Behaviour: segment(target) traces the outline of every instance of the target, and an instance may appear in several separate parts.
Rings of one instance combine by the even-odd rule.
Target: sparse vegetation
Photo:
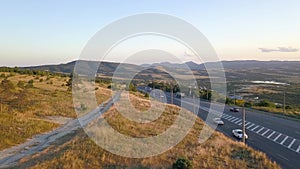
[[[179,144],[159,155],[151,157],[138,159],[136,158],[127,158],[115,155],[103,149],[97,145],[81,130],[68,137],[68,141],[62,144],[60,140],[54,145],[34,156],[23,160],[16,168],[23,166],[34,168],[112,168],[169,168],[185,165],[189,167],[191,163],[192,168],[227,168],[231,169],[240,168],[258,168],[273,169],[280,168],[277,164],[269,160],[266,155],[235,141],[229,139],[219,132],[215,132],[205,143],[201,144],[198,141],[200,132],[203,126],[203,121],[197,118],[196,122],[187,135]],[[149,137],[154,136],[163,132],[174,122],[180,108],[172,105],[167,105],[166,111],[156,120],[152,122],[143,124],[128,120],[118,113],[114,107],[104,114],[104,118],[108,121],[110,125],[121,133],[131,136],[142,137]],[[142,96],[136,95],[130,97],[136,109],[143,110],[150,106],[149,101]],[[190,160],[178,160],[183,157]],[[189,115],[193,115],[191,112]]]
[[[15,76],[7,76],[8,72],[4,74],[0,84],[0,150],[23,142],[32,137],[33,135],[51,130],[59,126],[57,124],[51,123],[45,120],[45,116],[62,116],[75,118],[76,114],[74,110],[72,99],[72,94],[67,90],[68,86],[62,86],[68,78],[59,76],[54,76],[50,79],[56,83],[48,84],[46,80],[41,81],[41,79],[47,79],[42,75],[29,75],[16,73]],[[98,85],[99,90],[96,91],[96,97],[99,104],[109,99],[110,93],[107,89],[103,88]],[[85,104],[81,108],[86,109]]]

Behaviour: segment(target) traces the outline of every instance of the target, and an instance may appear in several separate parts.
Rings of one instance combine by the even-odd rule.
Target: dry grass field
[[[172,165],[178,158],[183,157],[190,160],[193,168],[205,168],[210,169],[214,168],[221,169],[226,168],[231,169],[242,168],[251,168],[256,169],[260,168],[269,169],[273,169],[280,168],[277,164],[269,160],[266,155],[240,143],[232,140],[217,131],[203,144],[199,144],[199,134],[205,123],[200,119],[196,117],[196,122],[189,131],[186,137],[178,144],[169,150],[159,155],[146,158],[127,158],[112,154],[97,145],[81,130],[58,141],[47,149],[33,157],[27,159],[23,159],[21,163],[15,168],[63,168],[67,169],[72,168],[96,168],[121,168],[172,168]],[[163,132],[171,125],[178,116],[179,107],[171,105],[166,105],[166,109],[159,118],[149,123],[142,124],[126,119],[113,107],[106,112],[103,116],[109,123],[114,128],[123,134],[135,137],[150,137]],[[150,107],[149,99],[143,99],[140,94],[130,95],[131,104],[138,110],[145,110]],[[184,110],[184,114],[188,117],[194,116],[192,113]]]
[[[4,73],[7,77],[6,81],[4,77],[0,78],[0,104],[1,108],[0,115],[0,150],[4,149],[23,142],[30,138],[34,135],[52,130],[60,125],[46,118],[52,116],[75,118],[77,117],[73,106],[72,95],[65,84],[69,78],[66,77],[52,76],[25,75],[15,74],[11,77],[9,73]],[[102,84],[101,87],[98,83],[96,94],[97,100],[99,104],[103,102],[109,98],[110,94],[109,90]],[[30,80],[32,80],[33,87],[28,85]]]

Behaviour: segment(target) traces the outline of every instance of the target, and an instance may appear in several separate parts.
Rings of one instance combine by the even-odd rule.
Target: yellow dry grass
[[[91,168],[154,168],[172,168],[172,164],[180,157],[188,158],[192,163],[193,168],[205,168],[209,169],[214,168],[221,169],[226,168],[230,169],[243,168],[249,168],[258,169],[256,168],[273,169],[280,168],[277,164],[268,159],[266,155],[242,144],[229,139],[219,132],[215,132],[205,143],[201,144],[198,142],[200,132],[204,124],[202,120],[197,118],[195,123],[190,130],[185,138],[178,144],[163,153],[156,156],[145,158],[127,158],[112,154],[97,145],[81,130],[74,134],[74,137],[63,145],[59,144],[41,153],[42,155],[36,157],[36,158],[24,160],[18,167],[22,166],[26,166],[30,168]],[[106,112],[103,117],[108,121],[110,125],[121,133],[129,136],[142,137],[150,137],[164,132],[174,121],[178,116],[178,111],[182,108],[171,105],[167,105],[165,110],[159,118],[153,122],[141,124],[127,119],[113,108]],[[130,96],[131,101],[137,110],[145,110],[144,106],[149,106],[149,101],[135,96]],[[186,112],[188,118],[195,115],[190,112]]]

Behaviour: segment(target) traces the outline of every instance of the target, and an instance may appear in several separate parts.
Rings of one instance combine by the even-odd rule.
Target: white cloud
[[[298,49],[297,48],[287,47],[278,47],[274,49],[268,48],[257,48],[262,51],[260,52],[266,52],[264,53],[269,52],[298,52]]]

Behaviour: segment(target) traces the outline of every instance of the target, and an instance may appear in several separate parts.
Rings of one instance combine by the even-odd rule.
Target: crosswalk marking
[[[255,125],[256,124],[251,124],[251,125],[246,128],[248,129]]]
[[[239,120],[234,123],[236,124],[242,121],[242,119],[239,119]]]
[[[288,137],[287,135],[282,141],[280,144],[282,145],[287,139]]]
[[[250,130],[253,131],[260,126],[258,125],[252,129]]]
[[[256,132],[257,133],[258,133],[264,129],[264,127],[263,127]]]
[[[245,125],[246,126],[249,124],[251,124],[251,122],[246,122]]]
[[[237,118],[231,121],[232,122],[233,122],[237,120],[239,120],[239,118]]]
[[[233,118],[226,119],[230,121],[236,117],[231,117]]]
[[[299,145],[296,151],[297,152],[299,153],[300,149],[300,145]]]
[[[276,141],[282,134],[281,133],[272,141]]]
[[[288,148],[292,148],[291,147],[294,143],[296,140],[297,139],[293,139],[291,143],[289,144]]]
[[[270,138],[275,132],[274,130],[267,138]]]
[[[262,135],[263,136],[271,129],[267,129]]]
[[[272,130],[259,125],[257,125],[251,122],[247,121],[245,123],[246,129],[249,129],[249,131],[252,131],[256,133],[281,145],[297,153],[300,153],[300,145],[299,143],[297,150],[295,147],[297,147],[298,141],[298,139],[294,138]],[[225,113],[220,116],[221,118],[229,121],[234,124],[241,126],[242,124],[242,119],[234,116],[232,116],[230,115]],[[287,144],[289,145],[284,145],[284,143],[289,139],[291,139],[291,142]],[[280,141],[276,141],[282,136],[284,136],[284,139]],[[277,134],[275,133],[279,134],[273,139],[269,139],[273,136]],[[268,132],[272,134],[270,134],[268,136]],[[293,146],[294,144],[294,147],[291,147]],[[261,132],[263,133],[260,133]]]
[[[226,119],[231,118],[233,116],[228,116],[223,119]]]
[[[224,118],[228,116],[227,114],[223,114],[222,117]]]

